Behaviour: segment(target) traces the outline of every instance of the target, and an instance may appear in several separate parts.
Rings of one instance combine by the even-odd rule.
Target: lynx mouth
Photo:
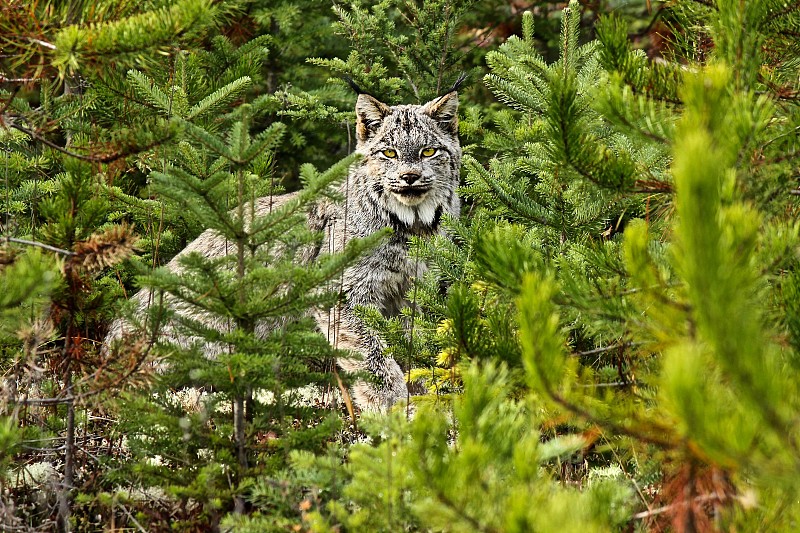
[[[404,188],[393,189],[392,193],[400,197],[410,199],[419,198],[423,196],[430,191],[430,188],[424,187],[408,187]]]

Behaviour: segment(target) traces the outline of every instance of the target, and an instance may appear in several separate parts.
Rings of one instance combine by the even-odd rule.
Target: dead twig
[[[3,237],[2,239],[7,243],[14,243],[37,247],[50,251],[63,255],[68,256],[74,256],[77,254],[75,252],[63,249],[46,244],[36,241],[29,240],[10,237]]]

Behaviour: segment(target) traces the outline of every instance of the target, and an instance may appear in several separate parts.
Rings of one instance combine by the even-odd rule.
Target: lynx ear
[[[441,128],[452,135],[456,135],[458,130],[458,95],[456,91],[452,91],[429,102],[423,106],[422,111],[438,122]]]
[[[355,109],[357,118],[356,124],[357,142],[365,142],[376,132],[382,123],[385,117],[391,113],[391,109],[370,95],[362,93],[358,95]]]

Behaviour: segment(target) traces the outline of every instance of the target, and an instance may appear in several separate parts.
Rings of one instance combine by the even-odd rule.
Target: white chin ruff
[[[432,194],[429,192],[420,197],[404,197],[393,193],[391,194],[388,208],[404,223],[410,227],[417,220],[424,225],[431,225],[435,217],[436,209],[436,205]]]

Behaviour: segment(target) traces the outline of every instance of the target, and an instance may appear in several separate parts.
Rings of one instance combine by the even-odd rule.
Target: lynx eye
[[[390,158],[395,158],[397,157],[397,153],[395,150],[391,149],[386,149],[381,152],[385,157]]]
[[[424,157],[430,157],[434,155],[437,151],[437,149],[428,147],[429,148],[425,148],[421,151],[421,155]]]

